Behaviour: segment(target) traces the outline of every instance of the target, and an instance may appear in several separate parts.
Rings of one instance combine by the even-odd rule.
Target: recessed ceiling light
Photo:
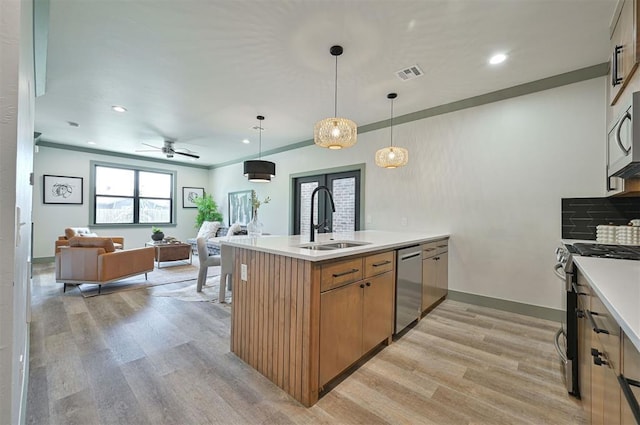
[[[242,143],[247,144],[251,143],[250,142],[250,140],[246,139],[244,139],[243,138]]]
[[[117,105],[113,105],[115,106],[112,106],[112,110],[118,112],[125,112],[128,110],[125,107]]]
[[[499,64],[503,62],[507,59],[507,55],[502,53],[500,53],[495,55],[490,58],[489,63],[493,65]]]
[[[86,142],[90,145],[96,145],[96,142],[92,141],[91,141]]]

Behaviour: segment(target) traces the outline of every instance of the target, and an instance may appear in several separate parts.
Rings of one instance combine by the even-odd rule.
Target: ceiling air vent
[[[398,78],[403,81],[411,80],[424,75],[424,73],[420,67],[416,64],[401,70],[395,73]]]

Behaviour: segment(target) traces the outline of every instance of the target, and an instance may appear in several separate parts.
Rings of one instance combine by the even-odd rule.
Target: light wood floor
[[[552,343],[556,323],[447,300],[400,338],[343,381],[311,408],[306,409],[229,352],[230,307],[206,302],[185,302],[170,298],[149,296],[145,289],[83,299],[75,287],[63,295],[62,285],[54,283],[51,266],[40,266],[34,280],[27,424],[285,424],[294,423],[317,424],[585,424],[580,403],[567,395],[561,378],[560,365]]]

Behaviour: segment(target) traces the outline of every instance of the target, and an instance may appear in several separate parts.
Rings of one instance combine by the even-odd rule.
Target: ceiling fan
[[[200,156],[195,154],[197,153],[186,148],[174,148],[174,141],[165,140],[163,147],[155,146],[145,143],[141,143],[144,145],[154,149],[142,150],[136,150],[136,152],[153,152],[160,151],[165,154],[167,158],[172,158],[176,155],[181,155],[196,159],[200,159]]]

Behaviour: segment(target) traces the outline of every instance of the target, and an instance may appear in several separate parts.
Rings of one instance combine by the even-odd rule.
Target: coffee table
[[[163,262],[187,260],[192,264],[191,249],[191,245],[184,243],[173,243],[150,241],[145,243],[145,246],[153,246],[155,249],[155,257],[157,268],[161,268],[160,263]]]

